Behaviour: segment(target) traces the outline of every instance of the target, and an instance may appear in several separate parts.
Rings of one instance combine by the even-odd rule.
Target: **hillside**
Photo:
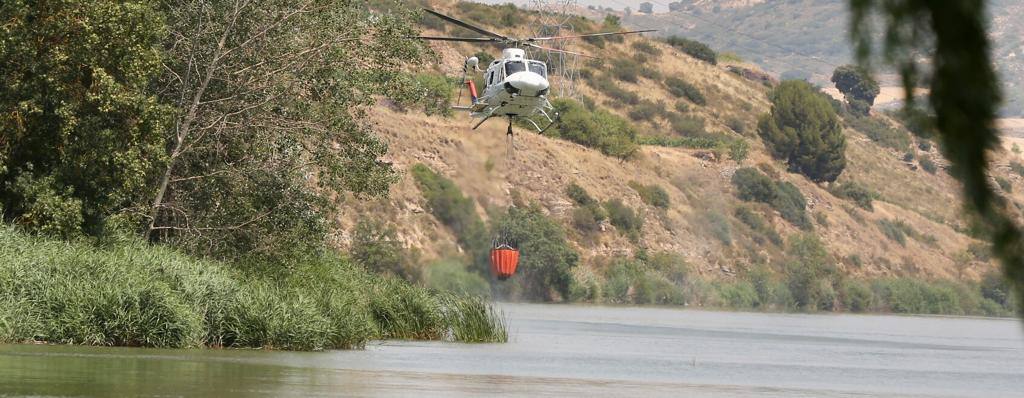
[[[608,58],[603,67],[590,62],[581,97],[626,119],[639,105],[630,106],[608,96],[602,87],[614,72],[610,65],[620,59],[649,59],[642,67],[653,70],[633,83],[619,81],[615,84],[654,103],[667,103],[665,114],[631,122],[641,136],[674,136],[671,114],[704,120],[705,134],[749,143],[750,155],[738,162],[709,149],[643,145],[632,159],[620,160],[581,145],[520,130],[512,159],[507,157],[503,122],[493,121],[472,132],[469,117],[460,113],[452,117],[428,116],[416,110],[398,110],[385,100],[372,113],[376,131],[389,143],[388,159],[403,175],[385,200],[344,199],[341,221],[346,231],[339,243],[346,246],[357,223],[369,214],[396,227],[400,241],[420,251],[424,264],[462,252],[453,233],[431,215],[409,169],[421,163],[452,180],[475,204],[477,213],[486,220],[490,211],[514,204],[536,203],[563,227],[584,268],[598,269],[611,258],[635,255],[639,250],[678,253],[698,274],[711,280],[730,280],[762,264],[778,272],[789,257],[783,244],[775,243],[737,217],[737,208],[751,209],[768,220],[769,228],[785,239],[802,232],[769,206],[739,200],[731,179],[738,168],[755,167],[799,188],[806,200],[814,234],[821,239],[841,273],[856,278],[900,277],[977,280],[995,269],[982,242],[969,236],[970,222],[962,217],[957,184],[943,169],[944,163],[933,144],[912,141],[908,132],[899,130],[905,141],[901,150],[882,145],[847,125],[847,169],[833,186],[853,181],[878,194],[871,210],[858,207],[854,201],[835,196],[827,185],[813,183],[801,175],[788,172],[784,163],[770,158],[756,132],[756,117],[769,111],[768,86],[728,71],[737,65],[754,71],[753,65],[724,62],[714,65],[702,62],[661,41],[645,37],[631,37],[620,43],[604,42],[604,49],[582,42],[575,49]],[[600,202],[618,198],[641,214],[645,225],[635,243],[605,220],[597,233],[584,233],[572,224],[573,203],[565,189],[575,182]],[[435,70],[454,76],[465,54],[498,50],[460,44],[430,43],[437,55]],[[690,104],[684,113],[672,106],[678,101],[663,83],[669,77],[682,77],[706,95],[706,105]],[[1010,160],[1018,156],[1008,151],[998,154],[998,178],[1007,182],[1013,202],[1021,202],[1021,176],[1011,171]],[[630,182],[663,187],[671,201],[665,209],[645,203]],[[464,16],[466,8],[434,3],[437,9]],[[895,123],[880,113],[874,117],[884,123]],[[933,159],[939,170],[921,167]],[[636,43],[649,43],[655,51]]]
[[[836,66],[853,62],[852,50],[849,44],[848,10],[846,2],[823,0],[724,2],[697,0],[682,0],[680,10],[649,15],[634,13],[623,19],[628,26],[661,29],[663,35],[681,35],[709,43],[714,48],[732,52],[761,66],[774,74],[807,79],[827,87],[829,77]],[[993,57],[996,61],[1004,83],[1007,100],[1004,106],[1004,115],[1011,117],[1024,115],[1024,44],[1024,25],[1019,17],[1024,11],[1020,2],[1009,0],[990,1],[991,29],[994,44]],[[604,3],[620,11],[623,7],[617,1]],[[890,77],[881,80],[895,85],[895,80]]]

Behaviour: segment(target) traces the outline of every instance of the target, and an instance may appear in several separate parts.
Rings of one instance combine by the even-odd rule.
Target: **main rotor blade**
[[[638,30],[636,31],[614,32],[608,32],[591,34],[575,35],[565,36],[543,37],[523,39],[524,42],[543,41],[567,39],[571,39],[617,35],[637,34],[642,33],[655,32],[658,30]]]
[[[492,32],[460,20],[437,12],[430,9],[423,8],[423,10],[442,19],[454,24],[481,34],[495,38],[504,40],[508,40],[508,37]]]
[[[540,49],[547,51],[567,54],[580,56],[588,58],[598,58],[596,57],[580,53],[566,50],[562,50],[553,48],[546,47],[531,43],[523,43],[523,45]]]
[[[499,40],[495,38],[471,38],[449,37],[425,36],[408,36],[405,38],[412,39],[430,40],[437,41],[442,41],[465,42],[498,42]]]

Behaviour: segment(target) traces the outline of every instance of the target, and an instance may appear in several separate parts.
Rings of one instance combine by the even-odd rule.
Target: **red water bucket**
[[[505,280],[514,274],[519,260],[519,253],[518,249],[508,248],[493,248],[490,253],[490,261],[492,272],[496,275],[499,280]]]

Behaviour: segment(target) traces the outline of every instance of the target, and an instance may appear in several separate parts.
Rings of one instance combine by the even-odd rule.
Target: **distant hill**
[[[719,51],[732,52],[784,78],[804,78],[822,85],[829,85],[828,80],[835,66],[851,62],[853,58],[849,38],[847,2],[827,0],[737,1],[679,0],[678,11],[648,15],[634,13],[624,18],[626,25],[661,29],[663,35],[680,35],[706,42]],[[996,44],[994,55],[1004,82],[1007,101],[1003,111],[1006,116],[1024,116],[1024,23],[1020,20],[1024,12],[1024,3],[1014,0],[995,0],[990,3],[992,18],[992,36]],[[881,80],[893,84],[895,78],[883,76]]]

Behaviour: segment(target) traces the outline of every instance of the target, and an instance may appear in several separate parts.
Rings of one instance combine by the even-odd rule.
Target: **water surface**
[[[502,304],[510,326],[509,344],[464,344],[433,342],[375,342],[364,350],[305,353],[246,350],[175,350],[24,345],[0,346],[0,396],[337,396],[479,396],[492,394],[542,396],[667,396],[894,397],[1024,397],[1024,334],[1019,320],[970,318],[839,315],[759,314],[648,308]]]

